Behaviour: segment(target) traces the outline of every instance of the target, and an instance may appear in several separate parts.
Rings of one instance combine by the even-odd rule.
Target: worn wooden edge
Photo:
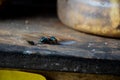
[[[104,74],[120,75],[120,61],[118,60],[111,60],[103,59],[105,60],[100,59],[96,59],[92,58],[92,59],[85,58],[72,56],[60,55],[55,54],[51,55],[47,54],[48,55],[43,55],[46,54],[42,48],[41,53],[42,54],[26,54],[25,55],[24,50],[28,49],[28,47],[18,46],[12,45],[14,50],[10,49],[5,48],[7,49],[6,50],[1,48],[0,53],[0,68],[6,68],[17,69],[34,70],[39,71],[37,70],[48,71],[52,71],[69,72],[86,73]],[[7,45],[1,45],[4,47]],[[8,46],[11,47],[11,45]]]

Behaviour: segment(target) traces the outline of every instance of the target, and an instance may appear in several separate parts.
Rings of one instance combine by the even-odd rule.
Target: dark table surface
[[[58,20],[57,16],[50,16],[44,15],[42,16],[22,17],[18,18],[8,19],[1,19],[0,22],[0,67],[3,68],[25,69],[29,70],[33,70],[54,71],[75,72],[86,73],[107,74],[109,74],[120,75],[120,40],[118,39],[108,38],[87,34],[76,31],[64,25]],[[59,45],[39,44],[41,45],[31,45],[26,41],[34,41],[36,44],[42,35],[47,37],[50,36],[54,36],[58,39]]]

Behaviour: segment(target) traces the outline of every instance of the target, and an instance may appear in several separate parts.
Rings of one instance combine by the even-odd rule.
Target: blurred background
[[[0,7],[0,18],[1,20],[4,19],[18,18],[31,17],[41,16],[42,17],[49,17],[47,16],[57,17],[57,0],[5,0],[7,1],[3,1],[1,6]],[[41,74],[47,78],[47,80],[120,80],[120,77],[118,76],[108,75],[104,75],[88,74],[73,73],[63,72],[33,72],[36,73]],[[29,71],[32,72],[34,71]]]

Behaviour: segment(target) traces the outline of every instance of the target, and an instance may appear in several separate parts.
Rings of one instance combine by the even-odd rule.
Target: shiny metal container
[[[61,21],[65,24],[72,28],[83,32],[90,33],[98,35],[106,36],[111,37],[115,37],[120,38],[120,0],[58,0],[58,14]]]

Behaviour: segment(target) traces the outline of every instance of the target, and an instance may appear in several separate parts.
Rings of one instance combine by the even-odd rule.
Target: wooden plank
[[[73,30],[64,25],[55,17],[51,17],[46,17],[26,18],[25,19],[17,20],[18,19],[10,20],[0,21],[0,50],[1,54],[0,59],[1,59],[0,64],[1,67],[6,67],[10,68],[10,67],[14,68],[35,69],[45,70],[66,71],[79,72],[90,73],[94,73],[115,74],[120,74],[120,67],[119,69],[120,63],[120,40],[118,39],[107,38],[83,33]],[[27,42],[28,40],[33,41],[37,43],[42,36],[47,36],[45,37],[51,36],[55,36],[60,44],[61,45],[53,45],[45,44],[35,45],[31,45]],[[61,64],[62,65],[57,65],[57,64]],[[107,65],[108,66],[110,67],[108,69]],[[6,53],[7,55],[4,54]],[[39,66],[42,65],[44,66]]]

